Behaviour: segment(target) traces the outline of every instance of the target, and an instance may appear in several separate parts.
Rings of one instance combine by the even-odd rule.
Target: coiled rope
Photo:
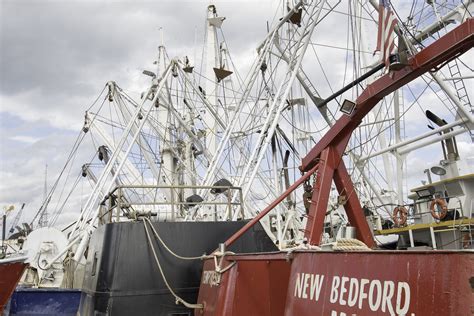
[[[343,239],[338,239],[334,244],[332,248],[333,250],[338,251],[366,251],[373,250],[366,246],[366,244],[361,241],[357,239],[349,238],[341,238]]]

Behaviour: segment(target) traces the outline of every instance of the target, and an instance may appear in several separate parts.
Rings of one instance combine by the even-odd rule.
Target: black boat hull
[[[80,308],[80,315],[161,315],[172,316],[192,315],[192,310],[177,304],[164,283],[150,248],[142,222],[124,222],[122,223],[110,223],[98,228],[93,235],[87,252],[88,256],[85,272]],[[154,222],[153,225],[164,242],[176,253],[183,256],[199,256],[205,253],[209,254],[218,247],[218,243],[223,242],[246,223],[245,220],[235,222]],[[202,266],[202,260],[181,260],[170,254],[156,239],[154,245],[167,280],[174,291],[187,302],[197,302]],[[249,232],[228,250],[241,253],[267,251],[277,250],[260,225]]]

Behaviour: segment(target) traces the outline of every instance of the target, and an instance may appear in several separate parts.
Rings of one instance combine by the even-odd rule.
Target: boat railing
[[[437,221],[431,216],[431,212],[429,208],[429,204],[434,199],[430,198],[423,198],[410,203],[404,205],[408,211],[407,220],[405,225],[410,225],[415,224],[417,220],[418,220],[424,223],[434,223]],[[467,218],[471,219],[472,215],[471,212],[465,212],[463,206],[462,202],[458,196],[443,196],[443,199],[449,200],[452,199],[457,201],[458,205],[454,207],[448,205],[448,212],[452,212],[453,220],[459,220],[457,219]],[[393,221],[393,213],[389,213],[389,211],[377,214],[384,220],[389,219]],[[390,207],[393,209],[399,206],[398,204],[394,203],[387,203],[382,205],[377,206],[381,208],[384,207]]]
[[[411,210],[409,219],[415,220],[416,219],[420,219],[424,222],[425,221],[423,217],[427,215],[431,219],[430,222],[435,222],[435,219],[431,216],[431,212],[429,207],[429,203],[431,203],[432,199],[422,199],[408,205]],[[465,215],[462,203],[459,196],[443,196],[442,198],[448,201],[452,199],[457,201],[458,205],[453,207],[452,205],[450,208],[448,203],[448,212],[452,212],[453,220],[463,218],[471,215]]]
[[[113,221],[130,220],[134,220],[142,216],[154,217],[160,220],[168,221],[181,220],[188,217],[192,209],[199,208],[195,220],[208,221],[230,220],[235,212],[239,212],[243,218],[243,199],[241,187],[231,186],[215,186],[177,185],[121,185],[115,187],[111,192],[104,197],[100,204],[101,208],[99,218],[100,225]],[[202,190],[208,190],[212,193],[206,200],[194,193]],[[163,196],[162,192],[167,192],[167,198]],[[236,194],[240,198],[232,199]]]

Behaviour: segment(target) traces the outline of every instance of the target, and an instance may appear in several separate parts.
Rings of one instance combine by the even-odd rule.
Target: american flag
[[[376,51],[380,51],[382,55],[382,60],[388,68],[389,65],[389,55],[393,52],[395,44],[394,39],[394,29],[397,24],[397,20],[394,14],[391,9],[390,0],[379,0],[379,12],[378,29],[377,46]]]

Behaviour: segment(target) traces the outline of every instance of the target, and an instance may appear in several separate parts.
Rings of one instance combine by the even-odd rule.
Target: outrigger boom
[[[215,274],[212,285],[202,278],[198,301],[205,309],[195,309],[196,315],[386,315],[469,315],[472,311],[472,281],[474,261],[471,251],[370,251],[324,251],[300,248],[291,252],[246,254],[225,256],[222,261],[231,267],[224,272],[215,271],[214,260],[205,260],[203,275]],[[363,212],[352,182],[342,159],[345,149],[354,130],[381,99],[427,72],[439,69],[448,62],[471,49],[474,43],[474,18],[469,19],[410,58],[407,64],[397,71],[386,74],[370,84],[356,100],[355,110],[349,115],[343,115],[302,160],[300,169],[304,175],[248,224],[227,240],[224,245],[229,246],[314,173],[316,178],[314,183],[305,235],[310,245],[319,245],[321,239],[331,186],[334,181],[340,195],[344,195],[346,199],[344,206],[350,223],[357,228],[357,238],[371,248],[375,247],[374,239]],[[472,115],[463,113],[468,121],[473,121]],[[440,273],[438,268],[449,266]]]

